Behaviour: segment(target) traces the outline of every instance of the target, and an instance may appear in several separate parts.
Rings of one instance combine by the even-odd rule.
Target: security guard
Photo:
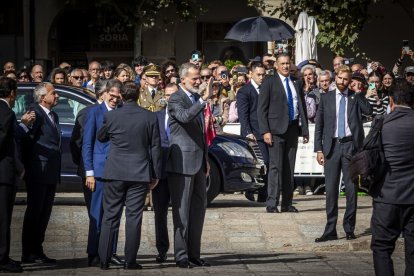
[[[148,110],[152,112],[160,111],[164,109],[166,105],[166,102],[164,94],[164,90],[157,88],[160,80],[160,73],[161,71],[159,65],[151,64],[144,67],[143,73],[145,77],[146,81],[146,86],[141,92],[140,90],[140,95],[138,101],[139,106]]]

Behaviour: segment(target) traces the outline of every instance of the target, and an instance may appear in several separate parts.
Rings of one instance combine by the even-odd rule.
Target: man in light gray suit
[[[209,264],[200,258],[201,237],[207,203],[206,196],[206,178],[209,172],[208,155],[208,148],[205,137],[203,112],[206,104],[206,100],[211,97],[213,80],[209,79],[209,85],[202,98],[198,93],[200,82],[199,70],[194,64],[186,63],[181,66],[179,74],[181,81],[179,91],[171,95],[168,105],[168,110],[170,118],[170,149],[167,161],[168,178],[171,195],[174,230],[174,250],[176,265],[181,268],[188,268],[192,265],[201,266],[209,266]]]

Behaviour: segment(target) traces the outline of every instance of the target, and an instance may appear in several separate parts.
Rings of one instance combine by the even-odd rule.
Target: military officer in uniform
[[[154,64],[151,64],[144,67],[143,74],[146,80],[146,86],[141,92],[139,96],[138,102],[139,106],[153,112],[159,111],[163,110],[166,106],[166,102],[164,94],[164,90],[157,88],[160,80],[160,74],[161,70],[159,66]]]

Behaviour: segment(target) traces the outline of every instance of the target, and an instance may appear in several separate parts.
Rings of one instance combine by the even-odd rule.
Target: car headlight
[[[232,142],[225,142],[221,143],[216,144],[221,148],[228,154],[231,156],[242,157],[250,159],[254,159],[254,158],[250,151],[242,146],[236,143]]]

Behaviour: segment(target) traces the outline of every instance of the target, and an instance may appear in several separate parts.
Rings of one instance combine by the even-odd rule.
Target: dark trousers
[[[264,162],[266,166],[266,168],[269,168],[269,152],[267,144],[263,141],[265,140],[257,140],[257,143],[261,152],[263,159]],[[268,190],[268,183],[267,185],[268,177],[268,170],[267,170],[265,175],[264,180],[265,185],[261,188],[258,189],[258,201],[264,201],[267,199],[268,193],[267,188]]]
[[[200,258],[201,238],[205,215],[207,205],[206,182],[206,175],[201,167],[197,174],[193,175],[187,175],[171,173],[168,174],[169,184],[171,196],[174,230],[174,248],[175,260],[176,262],[191,258]]]
[[[159,253],[166,253],[169,249],[169,240],[167,222],[168,213],[168,209],[170,201],[170,193],[168,185],[168,179],[161,179],[159,183],[152,191],[152,197],[154,210],[155,220],[156,243],[156,247]]]
[[[100,178],[95,178],[96,182],[95,191],[91,192],[90,198],[89,217],[90,221],[89,222],[89,229],[88,238],[87,253],[90,255],[98,255],[99,239],[101,231],[101,227],[103,214],[103,204],[104,182]],[[115,231],[113,239],[113,253],[116,253],[118,239],[118,235],[119,231]]]
[[[269,154],[268,189],[267,207],[273,207],[278,206],[281,192],[282,190],[282,199],[281,204],[282,208],[292,206],[292,201],[294,185],[294,173],[296,154],[298,142],[299,130],[298,122],[296,120],[293,124],[289,125],[285,134],[281,135],[272,135],[273,142],[272,146],[268,146]]]
[[[396,241],[403,231],[405,242],[405,262],[406,266],[405,275],[414,275],[414,205],[406,205],[388,204],[374,201],[371,223],[372,239],[371,244],[371,248],[373,252],[373,257],[376,276],[383,276],[394,275],[393,260],[392,262],[391,256],[395,248]]]
[[[357,202],[357,187],[351,180],[349,176],[349,164],[353,149],[353,143],[351,141],[345,143],[333,142],[331,151],[325,159],[325,164],[324,169],[325,177],[326,205],[327,223],[325,228],[324,235],[332,236],[333,235],[337,235],[336,227],[338,216],[338,203],[339,189],[341,172],[342,170],[343,181],[345,185],[346,195],[346,209],[343,221],[343,228],[346,233],[354,232],[356,222]]]
[[[105,182],[103,188],[103,216],[99,244],[99,255],[102,262],[109,262],[113,251],[113,241],[116,231],[118,233],[124,204],[125,204],[125,214],[126,218],[125,233],[125,259],[126,263],[131,264],[136,263],[137,253],[140,245],[142,218],[145,200],[149,185],[147,182],[114,181]]]
[[[5,264],[9,262],[10,242],[11,235],[10,234],[10,228],[15,197],[16,193],[16,189],[14,185],[11,185],[0,183],[0,264]]]
[[[27,181],[26,185],[27,195],[27,206],[24,218],[22,234],[22,255],[39,254],[43,254],[43,243],[45,238],[45,234],[52,210],[56,189],[56,185],[51,185],[40,183],[36,183]]]

